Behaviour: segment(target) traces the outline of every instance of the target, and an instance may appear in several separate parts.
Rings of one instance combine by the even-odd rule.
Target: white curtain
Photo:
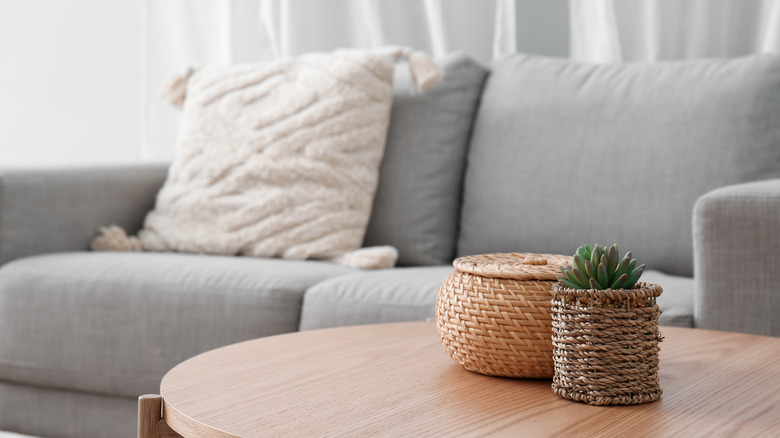
[[[611,63],[633,61],[653,61],[667,59],[737,56],[751,53],[780,52],[780,0],[569,0],[570,16],[570,56],[576,60],[599,63]]]
[[[143,158],[150,160],[168,160],[173,159],[179,113],[161,102],[156,95],[160,86],[169,76],[187,65],[241,63],[284,58],[314,51],[327,51],[342,47],[374,47],[389,44],[407,45],[437,56],[453,51],[463,51],[486,65],[492,57],[516,52],[515,0],[146,0],[146,29],[144,79],[145,84],[144,113],[142,118]]]

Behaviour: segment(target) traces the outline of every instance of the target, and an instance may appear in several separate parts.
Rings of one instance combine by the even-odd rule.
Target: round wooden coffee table
[[[446,355],[432,322],[420,322],[351,327],[295,333],[259,339],[217,349],[189,359],[172,369],[161,381],[161,396],[143,396],[140,401],[139,436],[215,437],[294,436],[570,436],[780,436],[780,338],[680,328],[662,327],[660,378],[664,393],[660,401],[638,406],[598,407],[565,400],[552,393],[549,380],[510,379],[482,376],[464,370]],[[160,421],[160,401],[164,416]]]

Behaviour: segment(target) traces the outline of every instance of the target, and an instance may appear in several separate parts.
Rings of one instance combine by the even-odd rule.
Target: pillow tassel
[[[90,248],[95,251],[142,251],[142,246],[140,240],[136,237],[129,237],[124,229],[116,225],[100,228],[100,234],[92,240]]]
[[[427,54],[418,51],[414,52],[408,51],[412,53],[404,54],[409,63],[410,69],[418,92],[425,93],[441,80],[443,75],[440,68]]]
[[[190,77],[195,73],[197,69],[189,66],[185,72],[172,76],[163,86],[159,93],[160,97],[172,105],[178,108],[182,108],[187,95],[187,85]]]
[[[398,257],[398,253],[397,249],[391,246],[377,246],[373,247],[360,248],[346,253],[331,260],[340,265],[356,269],[389,269],[394,267]]]

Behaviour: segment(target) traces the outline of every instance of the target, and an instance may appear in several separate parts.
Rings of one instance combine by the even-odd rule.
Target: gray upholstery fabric
[[[329,279],[312,287],[305,292],[299,330],[307,330],[352,325],[420,320],[431,318],[435,316],[435,303],[440,285],[453,270],[452,266],[435,266],[437,267],[398,268],[391,270],[357,273]],[[692,278],[673,276],[656,271],[647,270],[641,280],[661,285],[665,290],[657,302],[663,311],[658,324],[685,327],[693,327],[693,295],[694,283]]]
[[[642,276],[641,281],[658,284],[663,288],[663,292],[657,300],[657,302],[662,311],[659,321],[659,325],[669,326],[690,327],[694,326],[693,310],[694,294],[694,279],[689,277],[671,276],[658,271],[646,270]]]
[[[0,170],[0,265],[17,257],[60,251],[74,251],[87,249],[91,240],[97,233],[99,227],[115,223],[133,233],[139,229],[146,214],[153,206],[157,192],[162,185],[167,173],[167,165],[138,165],[132,166],[72,169],[20,170]]]
[[[437,266],[431,267],[397,268],[389,270],[360,272],[327,280],[312,287],[305,292],[299,330],[307,330],[340,326],[379,323],[425,320],[434,316],[436,298],[440,285],[453,270],[452,266]]]
[[[47,438],[102,438],[135,437],[137,428],[137,398],[119,398],[14,384],[0,381],[0,430],[12,431]]]
[[[736,185],[718,189],[703,196],[697,203],[694,211],[695,263],[696,268],[695,313],[696,326],[702,328],[780,336],[780,287],[778,281],[780,270],[780,179]]]
[[[394,98],[385,154],[380,170],[380,179],[365,239],[365,246],[392,245],[399,250],[399,265],[432,265],[450,263],[454,255],[459,215],[462,180],[467,145],[478,101],[487,70],[462,54],[452,54],[440,62],[445,75],[442,81],[426,94],[410,96],[411,82],[407,68],[397,68],[394,86]]]
[[[19,259],[0,268],[0,380],[42,386],[129,397],[156,392],[163,374],[182,360],[208,350],[239,341],[297,330],[303,293],[310,286],[325,279],[354,271],[325,262],[157,253],[83,253],[56,254]]]
[[[721,60],[678,61],[649,64],[592,65],[556,59],[518,55],[496,60],[485,87],[468,155],[458,254],[519,251],[571,254],[582,243],[609,245],[616,242],[650,267],[671,274],[691,276],[693,260],[691,218],[696,198],[711,190],[726,185],[780,176],[780,57],[767,55]]]

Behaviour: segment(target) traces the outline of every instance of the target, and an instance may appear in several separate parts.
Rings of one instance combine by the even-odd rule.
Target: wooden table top
[[[222,437],[287,436],[595,436],[780,436],[780,338],[681,328],[660,327],[665,340],[661,344],[660,380],[664,393],[661,400],[647,405],[598,407],[565,400],[552,393],[549,380],[510,379],[483,376],[466,371],[448,357],[437,336],[434,322],[422,322],[350,327],[296,333],[253,340],[217,349],[189,359],[171,370],[161,382],[165,422],[184,436]]]

